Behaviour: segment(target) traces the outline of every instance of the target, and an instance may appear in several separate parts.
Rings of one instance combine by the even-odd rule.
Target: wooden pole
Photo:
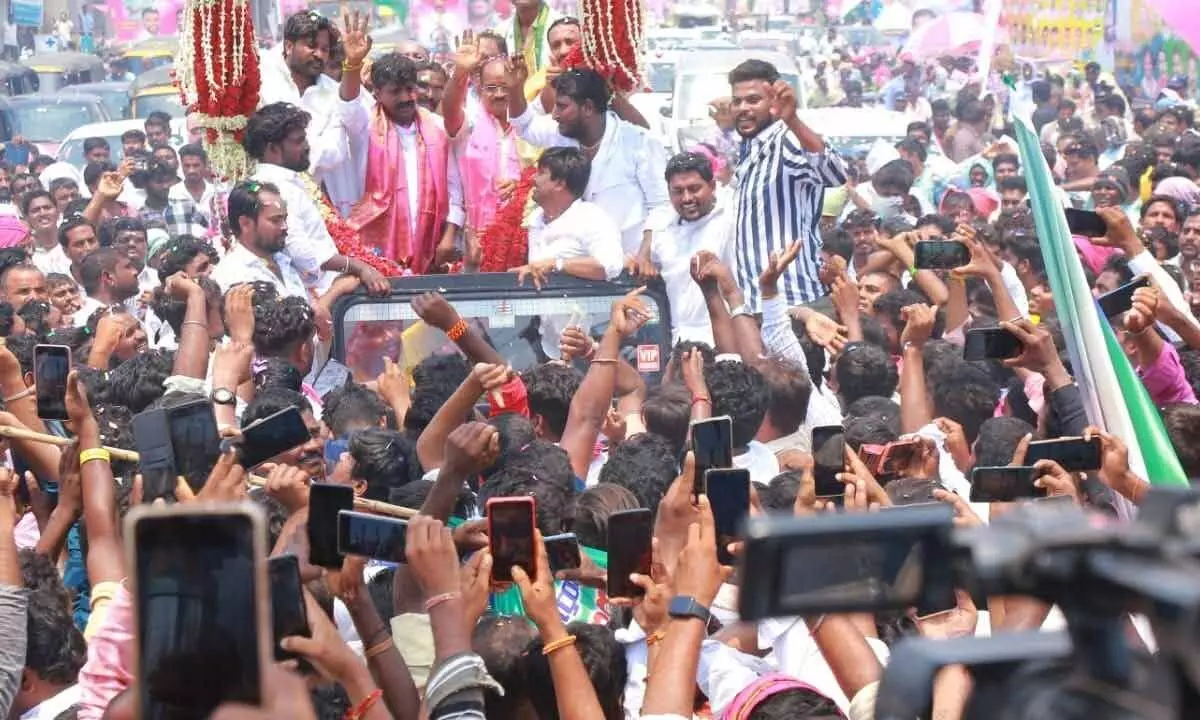
[[[419,514],[418,510],[369,499],[356,497],[354,501],[354,510],[403,519],[408,519]],[[0,426],[0,437],[38,442],[64,447],[71,445],[74,439],[48,434],[40,433],[24,428],[17,428],[6,426]],[[139,461],[138,452],[117,448],[105,447],[113,459],[135,462]],[[265,487],[266,478],[255,475],[247,475],[247,484],[257,487]],[[183,487],[191,487],[184,482]]]

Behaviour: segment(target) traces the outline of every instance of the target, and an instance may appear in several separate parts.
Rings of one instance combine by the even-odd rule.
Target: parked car
[[[110,118],[114,120],[131,118],[131,106],[132,102],[131,83],[127,81],[103,81],[69,86],[58,91],[59,96],[78,94],[94,95],[101,99],[107,110]]]
[[[124,51],[122,59],[129,71],[136,75],[140,75],[151,69],[164,65],[172,64],[178,49],[178,41],[174,38],[152,38],[136,44]]]
[[[40,88],[40,80],[37,74],[30,68],[15,62],[0,61],[0,95],[13,96],[35,92]]]
[[[57,52],[38,54],[22,59],[20,63],[34,71],[39,78],[39,90],[44,93],[50,93],[67,86],[103,81],[106,69],[100,56],[70,51]]]
[[[91,137],[101,137],[107,140],[110,147],[110,156],[114,164],[119,163],[123,157],[121,139],[122,134],[131,129],[144,129],[144,122],[139,119],[129,119],[88,124],[74,130],[64,138],[58,149],[56,159],[81,167],[85,164],[83,149],[84,140]],[[171,124],[170,144],[177,148],[185,144],[187,135],[186,121],[182,119],[172,119]]]
[[[101,98],[94,95],[78,94],[51,95],[39,93],[1,99],[0,110],[4,120],[0,133],[0,140],[7,142],[15,136],[21,136],[35,144],[41,153],[54,156],[61,142],[75,129],[81,126],[109,120],[109,115]]]

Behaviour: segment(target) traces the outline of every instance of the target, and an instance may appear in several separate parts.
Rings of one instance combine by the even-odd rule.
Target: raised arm
[[[68,377],[66,397],[67,411],[78,438],[83,504],[83,514],[88,544],[86,560],[88,579],[93,588],[103,582],[120,582],[125,577],[124,548],[117,526],[117,512],[114,480],[107,452],[102,449],[98,424],[91,411],[86,391],[76,372],[72,372]]]
[[[472,32],[468,29],[459,40],[459,45],[454,58],[454,69],[446,88],[442,103],[444,125],[447,135],[452,138],[457,137],[466,124],[465,108],[470,80],[480,65],[482,58]]]

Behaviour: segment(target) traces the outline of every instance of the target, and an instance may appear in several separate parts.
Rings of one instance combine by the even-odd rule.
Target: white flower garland
[[[645,41],[644,36],[644,8],[642,0],[622,0],[630,44],[634,50],[633,67],[630,67],[618,51],[618,46],[614,36],[613,19],[616,3],[609,4],[603,0],[582,0],[583,25],[587,28],[599,28],[599,33],[583,32],[583,50],[585,59],[591,64],[611,64],[638,83],[644,76]]]

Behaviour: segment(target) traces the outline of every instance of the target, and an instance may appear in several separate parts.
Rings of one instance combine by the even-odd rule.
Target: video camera
[[[1066,633],[1021,632],[950,640],[907,638],[894,646],[876,698],[876,720],[912,720],[930,714],[935,674],[948,665],[964,665],[973,677],[973,692],[963,717],[972,718],[1200,718],[1200,492],[1190,488],[1155,488],[1146,496],[1137,521],[1123,524],[1068,503],[1039,501],[1021,504],[984,528],[956,529],[951,507],[933,502],[871,513],[751,518],[742,557],[740,610],[743,620],[849,612],[881,612],[916,608],[918,616],[954,608],[954,588],[968,590],[981,608],[989,596],[1028,596],[1058,607],[1067,619]],[[1130,644],[1126,616],[1133,612],[1149,618],[1159,652],[1152,655]]]

